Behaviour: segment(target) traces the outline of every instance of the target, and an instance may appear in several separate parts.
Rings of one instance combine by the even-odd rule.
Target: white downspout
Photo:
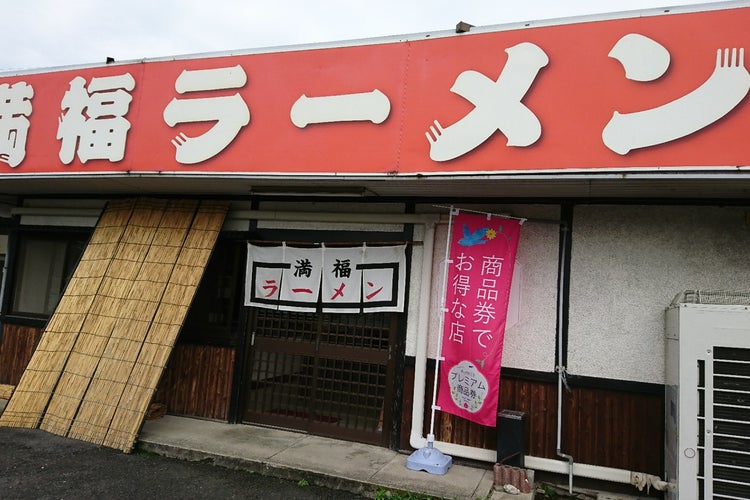
[[[429,334],[430,300],[432,295],[428,292],[432,289],[432,277],[435,231],[435,222],[425,224],[423,243],[422,268],[422,279],[418,319],[417,342],[415,358],[414,385],[410,440],[410,444],[414,449],[419,449],[425,446],[427,442],[423,435],[423,418],[427,363],[427,346]]]

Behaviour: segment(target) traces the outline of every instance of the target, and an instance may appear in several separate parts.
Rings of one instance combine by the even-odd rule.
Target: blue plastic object
[[[406,465],[408,469],[417,471],[422,470],[426,471],[431,474],[438,475],[444,475],[452,465],[452,457],[444,454],[433,447],[433,441],[428,441],[427,446],[414,451],[407,459]]]

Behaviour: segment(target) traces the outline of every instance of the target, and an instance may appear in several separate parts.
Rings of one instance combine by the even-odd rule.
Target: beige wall
[[[678,292],[686,289],[721,290],[750,290],[750,230],[746,215],[750,208],[679,206],[610,206],[592,205],[575,207],[573,227],[568,352],[568,370],[571,374],[654,383],[664,383],[664,311]]]
[[[518,308],[508,315],[516,321],[506,329],[504,344],[502,366],[523,369],[549,372],[554,370],[556,324],[557,278],[559,238],[559,224],[528,221],[522,226],[516,263],[521,272],[514,275],[515,287],[511,303],[517,298]],[[433,262],[433,283],[431,288],[428,357],[434,357],[437,345],[440,315],[436,312],[442,308],[442,288],[443,264],[447,239],[447,223],[436,228]],[[557,221],[561,215],[557,205],[486,205],[481,207],[461,207],[520,217]],[[413,342],[409,342],[406,355],[414,355]]]

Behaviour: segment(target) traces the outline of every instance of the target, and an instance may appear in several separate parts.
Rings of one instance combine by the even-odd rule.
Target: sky
[[[0,8],[0,48],[0,71],[6,71],[102,63],[110,56],[118,61],[127,61],[204,53],[249,50],[270,47],[327,42],[450,30],[460,21],[483,27],[512,23],[686,5],[722,3],[716,0],[525,0],[512,2],[508,0],[377,0],[366,2],[354,0],[127,0],[6,0]]]

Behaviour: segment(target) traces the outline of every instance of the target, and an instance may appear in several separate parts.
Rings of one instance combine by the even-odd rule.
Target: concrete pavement
[[[492,464],[481,467],[454,464],[445,475],[434,475],[421,471],[413,471],[406,468],[407,455],[381,447],[250,425],[237,425],[168,415],[162,418],[145,422],[137,443],[138,449],[185,460],[208,461],[216,465],[263,474],[296,481],[305,480],[312,484],[349,491],[371,497],[380,489],[401,492],[411,492],[433,497],[461,500],[500,500],[507,499],[530,500],[534,495],[511,495],[494,490],[494,474]],[[8,401],[0,398],[0,414]]]
[[[274,429],[245,425],[236,425],[167,415],[161,419],[145,422],[138,443],[139,449],[188,460],[211,460],[217,465],[243,469],[293,480],[300,480],[371,496],[379,489],[417,493],[435,497],[455,499],[500,499],[506,494],[493,491],[494,476],[491,463],[484,467],[476,467],[454,464],[445,475],[434,475],[421,471],[412,471],[406,468],[407,455],[385,448]],[[532,495],[514,495],[510,498],[530,499]]]

